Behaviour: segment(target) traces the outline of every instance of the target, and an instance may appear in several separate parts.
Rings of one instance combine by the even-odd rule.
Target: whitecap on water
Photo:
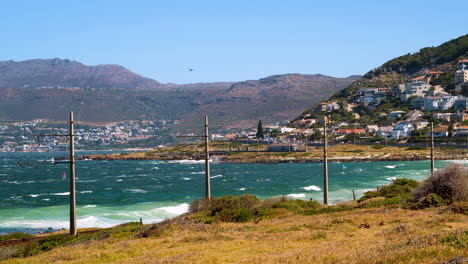
[[[191,178],[186,177],[182,178],[182,179],[187,181],[193,179]]]
[[[71,193],[69,192],[65,192],[61,193],[53,193],[49,195],[54,195],[61,196],[68,195]]]
[[[297,194],[288,194],[287,196],[295,198],[304,198],[305,196],[305,194],[301,193]]]
[[[123,189],[126,191],[133,193],[147,193],[147,191],[140,189]]]
[[[397,165],[388,165],[383,167],[388,168],[392,169],[397,167]]]
[[[310,190],[317,191],[321,191],[321,187],[320,189],[319,187],[314,185],[309,185],[311,186],[302,187],[303,189],[308,191]]]
[[[246,190],[246,188],[240,188],[236,190],[242,191]]]
[[[86,193],[91,193],[94,191],[80,191],[79,193],[83,194]]]
[[[386,180],[390,181],[394,181],[398,178],[394,177],[389,177],[384,179],[386,179]]]
[[[219,178],[223,176],[224,175],[216,175],[211,177],[209,177],[213,179],[214,178]]]
[[[115,181],[117,182],[122,182],[123,180],[122,179],[118,179],[118,180]]]
[[[87,205],[82,208],[93,208],[97,206],[95,205]]]
[[[197,172],[192,172],[189,174],[205,174],[205,172],[204,171],[201,171]]]

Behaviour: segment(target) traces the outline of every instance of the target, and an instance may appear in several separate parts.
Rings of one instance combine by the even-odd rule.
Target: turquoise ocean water
[[[76,170],[77,176],[77,195],[78,227],[108,227],[125,222],[136,221],[142,218],[145,223],[160,221],[186,212],[191,201],[204,197],[204,165],[202,161],[78,161]],[[68,164],[50,165],[40,165],[20,167],[17,161],[46,161],[55,157],[66,156],[66,153],[0,153],[0,233],[19,231],[35,233],[51,229],[68,228],[68,177],[64,179],[64,172],[68,173]],[[211,173],[212,195],[216,197],[227,195],[253,194],[261,198],[266,198],[285,195],[293,198],[322,200],[322,163],[318,162],[305,163],[257,164],[213,164]],[[329,178],[330,202],[335,203],[352,199],[352,189],[360,197],[364,192],[389,183],[394,179],[402,177],[420,180],[425,179],[429,173],[429,161],[395,161],[397,162],[330,163]],[[441,168],[454,161],[441,161],[436,163],[436,168]]]

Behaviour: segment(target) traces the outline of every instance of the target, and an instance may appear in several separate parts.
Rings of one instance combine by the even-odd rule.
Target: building
[[[455,74],[455,84],[459,84],[463,83],[468,82],[468,59],[463,59],[465,60],[460,60],[457,65],[457,70]]]
[[[433,129],[433,136],[436,137],[448,137],[449,133],[448,128],[448,126],[438,126]],[[431,136],[431,132],[429,130],[428,135],[429,136]]]
[[[335,110],[339,110],[340,108],[339,104],[336,102],[323,102],[318,105],[320,111],[325,111],[330,112]]]
[[[293,152],[297,151],[298,148],[297,145],[289,144],[273,144],[268,146],[268,151],[271,152]]]
[[[379,127],[379,128],[377,132],[378,135],[384,138],[390,138],[392,134],[393,128],[394,127],[388,126],[383,126]]]
[[[459,97],[455,96],[447,95],[443,95],[445,96],[430,97],[426,97],[424,103],[424,110],[427,111],[441,111],[446,110],[453,107],[456,101]]]
[[[390,111],[389,117],[392,118],[398,118],[403,117],[401,116],[407,112],[403,111],[392,111],[391,113]]]
[[[406,122],[407,121],[412,121],[421,119],[423,116],[423,112],[419,110],[414,110],[410,111],[404,116]]]
[[[366,130],[364,129],[339,129],[335,131],[335,134],[340,135],[357,134],[365,134],[366,132]]]
[[[399,122],[394,128],[392,132],[392,138],[394,139],[398,139],[410,137],[413,130],[414,130],[414,126],[409,122]]]
[[[468,97],[457,97],[459,98],[455,100],[454,105],[453,104],[454,109],[461,110],[468,110]]]
[[[452,114],[450,113],[434,113],[433,116],[433,118],[442,122],[450,122],[451,120],[451,118]]]
[[[425,99],[424,97],[417,97],[411,100],[411,107],[415,109],[422,109],[424,107]]]
[[[418,130],[424,128],[428,126],[429,122],[423,119],[421,119],[412,121],[411,122],[416,130]]]
[[[376,125],[367,125],[365,129],[367,133],[374,133],[378,131],[379,127]]]
[[[404,90],[405,91],[401,92],[402,89],[398,88],[398,89],[401,93],[400,97],[401,101],[406,101],[410,98],[412,97],[425,96],[428,91],[430,90],[431,86],[429,83],[422,81],[415,81],[405,85]]]
[[[467,136],[468,138],[468,126],[461,126],[456,128],[455,129],[455,135],[458,136]]]

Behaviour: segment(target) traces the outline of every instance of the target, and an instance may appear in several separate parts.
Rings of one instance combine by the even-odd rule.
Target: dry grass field
[[[189,220],[190,216],[183,216],[160,225],[154,232],[149,232],[147,237],[140,238],[134,235],[151,226],[143,226],[130,232],[117,232],[102,240],[94,240],[58,248],[27,258],[6,260],[5,263],[441,263],[460,256],[467,257],[468,244],[468,215],[450,211],[443,207],[421,210],[406,210],[387,206],[374,208],[315,215],[297,215],[285,209],[276,209],[273,217],[256,222],[238,223],[227,223],[223,222],[207,224]]]

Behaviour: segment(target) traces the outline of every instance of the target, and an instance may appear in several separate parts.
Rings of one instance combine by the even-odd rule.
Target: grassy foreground
[[[4,263],[452,263],[466,263],[468,257],[468,170],[461,165],[452,165],[422,183],[400,178],[389,185],[367,193],[358,200],[331,206],[322,205],[314,201],[291,200],[284,198],[261,200],[252,195],[232,196],[196,201],[191,204],[189,213],[157,224],[143,225],[131,223],[96,232],[81,234],[77,237],[54,235],[23,243],[0,246],[0,259],[4,259]],[[13,238],[29,239],[19,234],[1,237],[0,241]]]

